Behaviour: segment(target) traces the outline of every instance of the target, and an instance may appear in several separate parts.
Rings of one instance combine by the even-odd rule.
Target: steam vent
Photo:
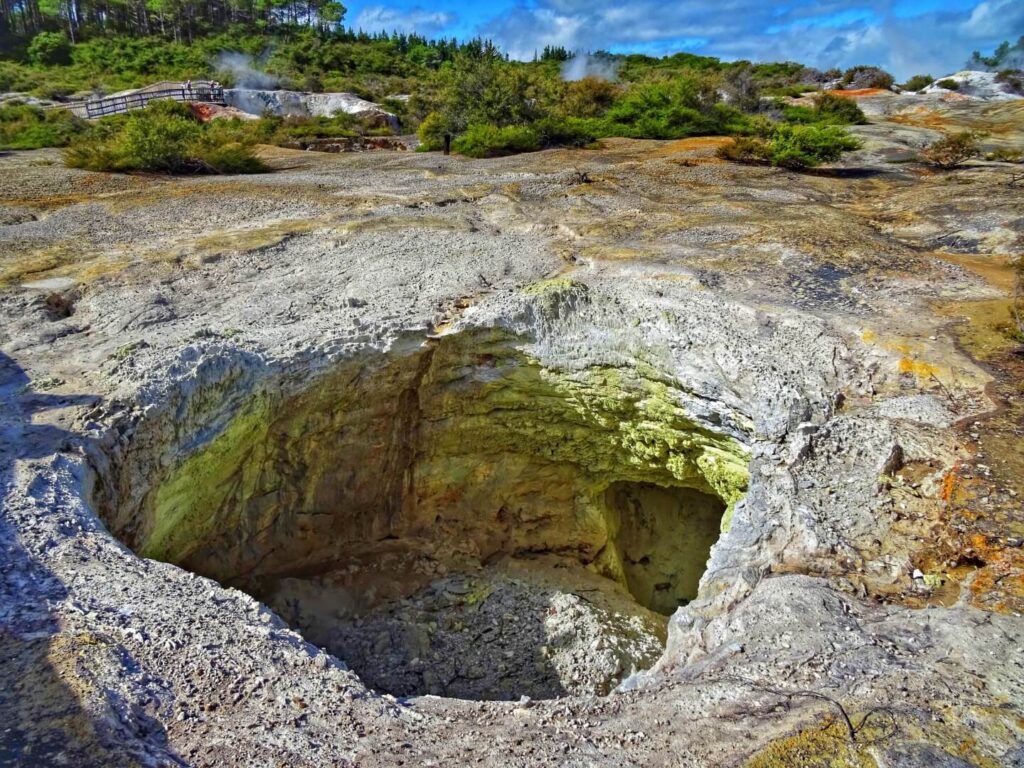
[[[813,174],[719,158],[726,137],[656,140],[606,138],[594,149],[551,149],[495,159],[386,150],[332,154],[261,146],[271,172],[248,176],[119,174],[67,168],[53,148],[0,156],[0,763],[5,766],[696,766],[900,768],[1024,766],[1024,358],[1011,310],[1024,234],[1019,165],[981,155],[953,171],[924,167],[915,152],[947,131],[982,130],[985,153],[1024,147],[1024,101],[869,90],[855,97],[869,122],[847,128],[861,145]]]

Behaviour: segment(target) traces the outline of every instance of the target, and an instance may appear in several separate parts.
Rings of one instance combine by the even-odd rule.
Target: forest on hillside
[[[251,148],[262,142],[290,146],[309,138],[347,136],[378,130],[349,116],[280,120],[267,117],[246,126],[235,119],[214,127],[191,124],[189,116],[174,107],[89,123],[32,101],[64,102],[142,86],[155,81],[214,78],[229,86],[243,84],[317,92],[349,92],[378,103],[397,116],[402,133],[418,132],[424,150],[441,148],[445,136],[453,137],[456,151],[476,158],[559,146],[584,147],[608,137],[678,139],[693,136],[740,136],[734,159],[802,168],[829,161],[858,145],[842,128],[866,119],[854,102],[828,89],[891,88],[894,77],[873,65],[823,71],[794,62],[729,61],[682,52],[658,58],[640,54],[578,53],[554,45],[538,50],[531,61],[513,61],[489,40],[430,39],[416,34],[354,30],[343,25],[346,8],[333,0],[0,0],[0,95],[0,149],[74,145],[72,154],[84,168],[257,168]],[[164,142],[177,148],[153,160],[140,159],[148,146]],[[1007,43],[989,58],[1001,60],[1017,49]],[[817,92],[816,98],[794,103],[794,97]]]

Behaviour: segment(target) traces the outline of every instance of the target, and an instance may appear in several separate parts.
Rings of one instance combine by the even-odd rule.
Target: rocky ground
[[[942,174],[905,161],[942,128],[985,126],[993,147],[1023,145],[1022,101],[983,103],[933,97],[868,96],[865,147],[837,168],[807,174],[719,163],[716,138],[667,142],[609,141],[601,151],[555,151],[482,162],[415,152],[338,155],[266,150],[276,172],[242,179],[97,175],[63,168],[53,151],[0,156],[0,646],[0,763],[24,765],[982,766],[1022,764],[1024,541],[1024,366],[1009,324],[1010,259],[1021,254],[1024,212],[1012,165],[980,162]],[[669,618],[666,649],[654,666],[601,697],[604,688],[651,660],[661,621],[644,607],[667,560],[663,509],[680,489],[719,499],[726,512],[697,595]],[[308,622],[282,587],[323,583],[327,577],[345,589]],[[400,696],[374,691],[345,666],[346,646],[371,678]],[[448,687],[462,669],[500,695]],[[137,555],[123,542],[222,581]],[[509,700],[480,701],[429,696],[433,680],[441,693]],[[277,615],[238,588],[277,602]]]

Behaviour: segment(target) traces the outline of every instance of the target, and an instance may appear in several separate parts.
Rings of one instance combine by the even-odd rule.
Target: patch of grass
[[[814,112],[819,117],[819,121],[839,125],[865,124],[868,122],[865,114],[852,98],[827,93],[823,93],[815,98]]]
[[[808,728],[788,737],[773,741],[743,764],[743,768],[827,768],[876,768],[876,763],[858,744],[849,740],[847,731],[830,717],[822,726]]]
[[[737,136],[728,144],[719,147],[716,151],[716,156],[724,160],[748,164],[763,164],[770,161],[771,152],[768,142],[765,138],[753,136]]]

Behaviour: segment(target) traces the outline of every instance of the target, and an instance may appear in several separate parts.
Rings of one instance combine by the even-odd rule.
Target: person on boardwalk
[[[192,83],[191,79],[187,79],[184,84],[183,92],[186,100],[191,100],[192,96]]]

